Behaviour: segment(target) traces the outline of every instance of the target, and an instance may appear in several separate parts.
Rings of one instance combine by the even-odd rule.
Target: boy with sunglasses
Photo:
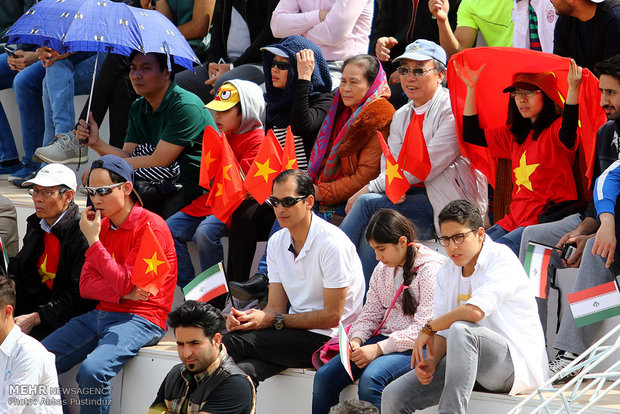
[[[27,220],[27,227],[22,248],[17,255],[9,261],[8,273],[16,280],[17,306],[15,310],[15,323],[27,334],[37,339],[41,340],[75,316],[85,313],[94,307],[94,302],[81,299],[79,291],[79,281],[85,253],[88,245],[79,228],[80,213],[78,206],[74,202],[74,196],[77,184],[75,173],[69,168],[60,164],[48,164],[39,171],[35,177],[22,185],[34,186],[30,191],[35,212]]]
[[[408,413],[439,404],[439,412],[465,413],[475,382],[491,392],[528,393],[541,386],[547,380],[547,358],[543,333],[534,296],[531,292],[527,275],[517,258],[508,247],[494,242],[484,233],[482,216],[476,206],[465,200],[457,200],[448,204],[439,214],[439,222],[442,235],[439,239],[451,261],[446,262],[437,272],[433,316],[421,330],[414,346],[412,361],[412,371],[402,376],[387,386],[383,394],[381,412],[385,414]],[[426,359],[423,350],[426,346]]]
[[[91,164],[87,189],[94,206],[83,211],[79,225],[88,243],[80,278],[80,292],[82,297],[98,301],[96,309],[72,319],[65,325],[43,340],[43,345],[56,356],[56,367],[59,374],[66,372],[76,364],[82,363],[76,377],[80,389],[97,391],[79,392],[81,413],[107,413],[110,405],[110,381],[121,369],[142,347],[156,344],[165,333],[167,316],[171,309],[177,274],[174,246],[169,230],[161,217],[141,207],[139,198],[133,199],[133,169],[127,161],[114,155],[106,155]],[[139,257],[144,235],[150,226],[164,252],[171,269],[158,292],[154,295],[132,284],[132,276],[135,263],[143,259],[150,261],[151,255],[147,253],[147,258]],[[150,262],[156,268],[161,262]]]
[[[312,353],[338,332],[338,321],[347,327],[356,319],[361,310],[365,286],[360,262],[353,245],[342,231],[312,213],[315,198],[313,183],[307,173],[300,170],[286,170],[278,175],[273,181],[273,195],[268,199],[282,228],[270,238],[267,249],[267,257],[269,284],[268,303],[264,310],[255,309],[240,311],[232,308],[226,322],[228,332],[222,339],[229,354],[256,384],[282,371],[288,367],[307,368],[312,367]]]

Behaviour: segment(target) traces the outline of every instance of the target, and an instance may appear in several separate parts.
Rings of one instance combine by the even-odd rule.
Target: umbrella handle
[[[94,88],[94,85],[96,77],[96,71],[98,64],[99,55],[99,51],[97,51],[97,53],[93,71],[92,78],[90,93],[88,98],[88,102],[86,115],[87,119],[85,120],[88,125],[92,100],[92,96]],[[89,140],[80,140],[81,145],[82,144],[86,144]]]

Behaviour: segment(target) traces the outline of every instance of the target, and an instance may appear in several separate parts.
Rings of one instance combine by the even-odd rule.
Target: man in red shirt
[[[94,205],[82,212],[80,227],[89,245],[80,279],[80,292],[82,297],[99,301],[95,310],[75,318],[46,338],[43,343],[49,351],[55,354],[57,371],[61,374],[81,362],[76,379],[81,390],[88,390],[80,393],[80,413],[107,413],[111,404],[109,382],[121,369],[128,360],[135,356],[141,347],[157,343],[165,333],[167,315],[171,309],[177,274],[175,247],[169,230],[161,217],[141,207],[133,189],[133,168],[124,159],[111,155],[106,155],[93,163],[86,188]],[[155,295],[132,284],[134,265],[140,263],[140,248],[149,225],[167,257],[154,261],[150,253],[146,259],[156,269],[166,260],[170,266],[170,271]]]

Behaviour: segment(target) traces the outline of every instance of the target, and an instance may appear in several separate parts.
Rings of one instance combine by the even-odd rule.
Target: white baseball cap
[[[35,184],[44,187],[50,187],[64,185],[76,192],[77,187],[77,183],[74,171],[62,164],[53,163],[47,165],[39,170],[35,177],[33,179],[23,182],[22,186],[32,185]]]

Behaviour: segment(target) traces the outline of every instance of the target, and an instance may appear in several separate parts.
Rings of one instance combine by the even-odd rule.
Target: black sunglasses
[[[286,197],[281,200],[275,197],[271,196],[265,201],[274,208],[277,208],[281,203],[284,208],[289,208],[295,205],[300,201],[308,197],[309,196]]]
[[[84,187],[87,192],[89,196],[93,196],[98,195],[102,197],[107,195],[111,193],[113,189],[122,185],[124,183],[120,182],[122,183],[117,183],[112,185],[97,187]]]
[[[271,64],[272,69],[273,68],[276,67],[280,70],[288,70],[290,67],[290,62],[286,62],[273,60]]]

